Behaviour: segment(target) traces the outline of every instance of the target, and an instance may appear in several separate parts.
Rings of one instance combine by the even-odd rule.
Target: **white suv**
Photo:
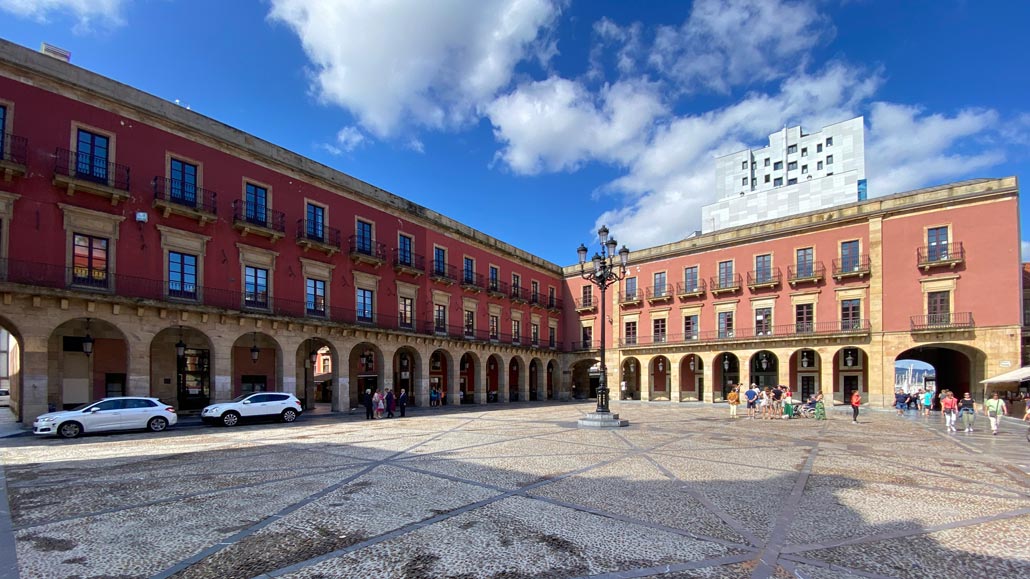
[[[94,432],[114,430],[147,429],[153,432],[159,432],[177,423],[177,415],[175,409],[156,398],[136,397],[115,397],[81,405],[71,410],[47,413],[37,417],[33,424],[33,433],[39,435],[51,435],[56,434],[64,438],[74,438],[85,432]]]
[[[274,392],[258,392],[239,396],[230,402],[217,403],[207,406],[202,410],[201,417],[205,423],[214,424],[221,424],[225,426],[234,426],[242,421],[280,418],[284,422],[293,422],[302,412],[301,402],[292,394]]]

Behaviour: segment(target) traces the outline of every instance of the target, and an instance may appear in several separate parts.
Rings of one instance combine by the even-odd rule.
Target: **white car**
[[[234,426],[243,421],[270,419],[280,419],[284,422],[293,422],[302,412],[301,402],[293,395],[284,393],[270,392],[257,392],[242,395],[229,402],[218,403],[207,406],[202,410],[201,417],[205,423],[214,424],[221,424],[225,426]]]
[[[5,388],[0,390],[0,406],[10,406],[10,391]]]
[[[177,415],[174,408],[156,398],[138,397],[111,397],[95,402],[81,405],[71,410],[47,413],[37,417],[33,424],[33,433],[39,435],[58,435],[63,438],[74,438],[85,432],[95,432],[115,430],[147,429],[153,432],[159,432],[177,423]]]

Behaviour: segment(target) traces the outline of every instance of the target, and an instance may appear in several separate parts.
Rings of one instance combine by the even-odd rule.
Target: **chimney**
[[[70,51],[61,48],[47,43],[43,42],[39,51],[44,54],[59,60],[70,63],[71,55]]]

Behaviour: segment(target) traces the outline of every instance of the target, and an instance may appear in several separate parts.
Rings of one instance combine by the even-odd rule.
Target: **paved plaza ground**
[[[725,407],[617,404],[615,409],[632,424],[616,431],[578,430],[576,420],[594,406],[582,404],[511,405],[416,414],[407,418],[367,422],[356,416],[304,418],[292,425],[272,424],[230,428],[180,428],[156,435],[145,433],[88,436],[74,441],[20,437],[0,440],[0,490],[5,489],[10,514],[0,512],[0,577],[213,578],[451,577],[462,578],[594,577],[1004,578],[1030,577],[1030,451],[1024,427],[1010,423],[997,438],[984,432],[944,434],[938,418],[897,417],[888,412],[864,412],[858,425],[838,412],[828,420],[728,420]]]

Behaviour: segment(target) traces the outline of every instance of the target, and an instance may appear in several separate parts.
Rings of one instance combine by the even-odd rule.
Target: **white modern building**
[[[825,127],[819,132],[805,134],[800,126],[787,127],[769,136],[769,145],[760,149],[747,149],[716,159],[716,189],[718,201],[702,208],[702,232],[708,232],[864,200],[866,196],[864,145],[864,117],[858,117]]]

